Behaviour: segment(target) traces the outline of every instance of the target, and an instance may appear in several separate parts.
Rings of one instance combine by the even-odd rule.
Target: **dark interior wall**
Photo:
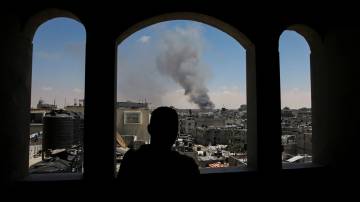
[[[19,153],[28,153],[29,137],[28,138],[30,114],[28,113],[30,109],[30,100],[31,68],[32,45],[21,32],[21,22],[17,16],[8,15],[1,18],[1,24],[7,27],[7,29],[2,29],[1,38],[2,42],[1,47],[0,65],[1,101],[0,119],[1,123],[0,130],[0,147],[3,151],[2,154],[5,158],[1,165],[1,179],[21,179],[27,171],[27,167],[23,166],[28,164],[28,157]]]
[[[36,1],[31,3],[4,6],[0,15],[1,27],[0,65],[1,97],[0,147],[3,153],[1,180],[19,180],[27,175],[28,141],[28,129],[31,85],[32,33],[30,24],[39,24],[53,17],[75,17],[85,25],[87,33],[86,55],[85,108],[85,180],[112,180],[114,175],[114,151],[116,71],[116,46],[118,37],[140,22],[159,15],[175,12],[193,12],[211,16],[228,24],[240,31],[249,39],[254,47],[250,54],[254,55],[254,63],[249,70],[253,76],[252,87],[253,121],[255,139],[253,139],[253,166],[259,173],[281,173],[280,137],[281,133],[280,120],[280,94],[278,40],[282,32],[290,26],[297,24],[305,24],[319,34],[322,49],[312,52],[312,95],[314,119],[314,136],[313,149],[315,162],[338,169],[351,167],[358,154],[356,137],[358,133],[359,110],[356,105],[359,101],[359,86],[357,82],[359,46],[359,25],[356,20],[358,16],[350,11],[348,15],[334,16],[334,12],[341,7],[327,9],[311,8],[300,5],[295,8],[289,5],[287,9],[274,8],[274,5],[252,5],[245,3],[241,6],[234,3],[218,2],[206,3],[202,2],[194,3],[175,2],[171,3],[143,3],[141,7],[135,3],[126,4],[116,3],[89,3],[65,1]],[[38,18],[33,17],[44,11],[48,11]],[[48,8],[64,10],[69,12],[55,11]]]
[[[355,161],[356,157],[359,153],[358,146],[358,139],[359,131],[357,127],[359,119],[359,109],[358,105],[359,101],[359,69],[360,65],[359,58],[359,47],[360,43],[359,36],[360,32],[359,27],[351,26],[347,27],[333,28],[324,36],[324,53],[326,57],[323,67],[323,71],[327,77],[326,80],[327,86],[322,89],[326,92],[326,96],[319,98],[326,108],[321,118],[327,120],[325,130],[320,133],[322,141],[326,142],[324,145],[324,162],[339,169],[349,170],[356,170]]]

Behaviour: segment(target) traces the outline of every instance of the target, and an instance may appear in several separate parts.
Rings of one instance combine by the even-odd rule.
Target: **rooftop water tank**
[[[61,110],[55,110],[47,114],[44,118],[43,143],[44,149],[58,149],[71,148],[74,142],[74,131],[78,131],[74,127],[74,117],[70,114],[65,111]]]

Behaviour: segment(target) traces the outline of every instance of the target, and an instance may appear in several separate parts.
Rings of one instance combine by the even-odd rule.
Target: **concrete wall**
[[[42,132],[43,130],[43,124],[30,124],[30,131],[29,135],[35,133]]]
[[[82,106],[67,106],[66,105],[65,110],[78,113],[82,113],[83,115],[84,111],[84,107]]]
[[[3,161],[0,174],[2,179],[21,179],[27,175],[28,163],[29,138],[30,106],[31,78],[32,46],[31,42],[21,30],[22,22],[20,18],[14,14],[8,14],[1,17],[0,23],[4,29],[0,35],[2,41],[0,55],[0,83],[1,100],[0,140],[0,147],[2,150]]]
[[[358,104],[360,103],[359,94],[360,91],[358,82],[360,62],[359,58],[360,34],[359,27],[342,25],[338,27],[333,25],[324,36],[323,63],[319,68],[318,79],[318,90],[323,92],[312,99],[318,104],[319,115],[316,118],[317,124],[313,126],[313,151],[314,161],[326,165],[330,165],[339,169],[354,170],[354,161],[358,153],[357,148],[359,143],[358,138],[359,131],[356,127],[359,122],[359,109]]]
[[[136,136],[138,141],[144,141],[148,143],[149,143],[150,139],[150,136],[148,132],[147,127],[149,123],[149,119],[150,113],[149,109],[125,109],[119,108],[115,111],[117,111],[117,131],[118,131],[120,135],[127,136]],[[141,123],[139,124],[125,124],[124,119],[125,117],[124,112],[140,112],[141,114]]]

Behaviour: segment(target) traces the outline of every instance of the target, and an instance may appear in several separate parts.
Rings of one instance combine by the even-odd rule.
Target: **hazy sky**
[[[118,87],[117,94],[118,100],[146,101],[151,102],[153,106],[164,105],[170,105],[180,108],[198,108],[195,104],[190,101],[181,84],[170,74],[165,74],[159,69],[157,60],[162,53],[170,47],[174,46],[173,50],[179,50],[189,48],[195,53],[196,61],[194,67],[187,65],[186,68],[194,68],[198,71],[208,92],[209,97],[216,107],[238,108],[242,104],[246,104],[245,50],[238,42],[225,33],[215,28],[202,23],[191,21],[176,20],[159,23],[145,28],[134,33],[123,41],[118,47]],[[52,104],[56,99],[56,104],[63,106],[66,100],[67,104],[73,104],[75,99],[82,99],[84,94],[85,52],[86,33],[84,28],[79,22],[65,18],[56,18],[41,25],[36,32],[33,42],[32,101],[32,106],[35,106],[40,98]],[[287,106],[297,108],[305,106],[310,107],[310,93],[309,48],[304,38],[294,32],[286,31],[281,35],[279,43],[281,71],[282,107]]]

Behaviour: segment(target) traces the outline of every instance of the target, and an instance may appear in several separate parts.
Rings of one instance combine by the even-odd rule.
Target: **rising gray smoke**
[[[159,55],[157,57],[157,69],[163,74],[171,77],[172,79],[183,87],[185,91],[185,95],[189,96],[190,101],[198,105],[200,109],[213,109],[214,105],[208,95],[208,90],[205,84],[210,71],[201,62],[201,56],[202,42],[199,30],[190,28],[186,29],[178,28],[172,31],[166,32],[162,39]]]

